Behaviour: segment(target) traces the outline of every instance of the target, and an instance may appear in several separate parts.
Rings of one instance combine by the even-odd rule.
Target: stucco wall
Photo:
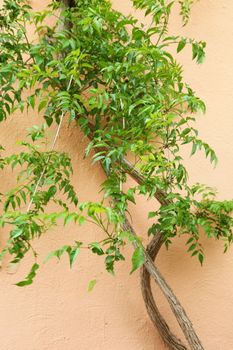
[[[89,349],[102,350],[163,350],[164,346],[146,314],[140,293],[138,272],[129,275],[131,261],[118,265],[116,276],[112,277],[105,272],[102,260],[83,251],[77,263],[71,271],[65,258],[59,263],[53,259],[42,267],[33,285],[22,289],[13,285],[28,273],[31,261],[30,257],[15,271],[8,268],[5,260],[0,273],[0,350],[85,350]],[[231,198],[233,171],[232,163],[233,131],[232,113],[233,101],[233,70],[232,66],[233,58],[232,36],[233,32],[233,0],[201,0],[194,6],[190,23],[183,33],[207,41],[207,58],[204,65],[198,66],[190,62],[190,53],[187,49],[180,57],[185,67],[185,77],[207,104],[207,114],[199,119],[198,124],[200,135],[213,145],[219,157],[218,167],[214,170],[200,154],[190,160],[187,152],[187,163],[191,173],[190,180],[209,184],[219,188],[219,198]],[[157,264],[183,304],[204,344],[205,350],[233,350],[233,250],[222,255],[223,248],[219,242],[204,240],[206,248],[206,259],[204,267],[200,267],[197,261],[184,253],[184,242],[178,238],[169,251],[163,250],[160,254]],[[64,127],[57,146],[58,149],[67,151],[71,154],[75,171],[73,183],[77,187],[81,200],[98,199],[98,185],[103,179],[102,169],[81,158],[86,142],[76,129]],[[58,228],[36,243],[42,259],[50,251],[74,239],[88,239],[95,240],[103,234],[92,226],[86,225],[81,227]],[[15,142],[25,136],[25,128],[32,124],[32,116],[16,115],[0,126],[0,143],[5,145],[9,153],[16,149]],[[142,236],[147,226],[146,211],[153,203],[140,201],[139,205],[133,208],[133,218],[135,226]],[[176,323],[160,292],[155,289],[161,308],[173,328],[177,329]],[[127,13],[131,11],[130,0],[114,0],[114,7]],[[10,170],[1,177],[1,188],[8,189],[13,181]],[[88,282],[95,277],[98,281],[93,293],[87,293]],[[175,18],[172,24],[174,32],[180,32],[180,22]],[[34,1],[34,5],[40,9],[46,1]],[[7,233],[1,231],[0,244],[2,245]]]

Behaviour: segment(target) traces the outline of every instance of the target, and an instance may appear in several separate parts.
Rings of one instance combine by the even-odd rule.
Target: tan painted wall
[[[116,278],[106,274],[101,260],[83,252],[74,268],[70,270],[66,258],[60,264],[52,260],[42,267],[33,286],[21,289],[13,285],[27,274],[31,261],[30,257],[19,267],[18,271],[11,271],[4,261],[0,276],[0,350],[85,350],[89,349],[102,350],[164,350],[163,345],[146,314],[139,289],[138,272],[129,276],[130,260],[118,266]],[[188,50],[180,56],[185,66],[185,76],[202,98],[206,101],[208,110],[207,115],[198,121],[201,136],[214,146],[219,156],[219,165],[214,171],[201,155],[195,156],[190,160],[187,156],[187,163],[191,172],[191,181],[206,182],[219,188],[219,198],[231,198],[233,171],[232,167],[233,127],[232,117],[233,99],[232,87],[233,83],[233,49],[232,45],[233,23],[233,0],[202,0],[194,6],[191,22],[183,32],[193,37],[204,39],[208,42],[206,63],[201,67],[190,63]],[[206,262],[202,269],[196,261],[184,253],[184,243],[181,239],[176,241],[169,251],[162,251],[158,260],[158,265],[185,307],[203,341],[205,350],[233,350],[233,250],[223,256],[221,243],[205,240]],[[98,185],[103,178],[102,170],[97,166],[91,166],[88,161],[83,161],[82,154],[85,144],[77,130],[64,127],[58,143],[58,149],[68,151],[72,156],[75,171],[74,184],[78,189],[81,200],[98,199]],[[74,239],[98,239],[102,234],[95,227],[87,225],[81,228],[71,226],[64,231],[63,226],[58,228],[36,243],[42,259],[50,251]],[[6,145],[9,152],[16,149],[15,142],[24,137],[26,127],[32,123],[31,116],[25,117],[18,115],[0,126],[0,143]],[[146,209],[154,204],[140,201],[139,205],[133,209],[135,226],[142,236],[146,230]],[[156,291],[162,311],[175,330],[177,327],[166,303],[158,291]],[[114,0],[114,6],[126,13],[130,12],[130,0]],[[1,188],[7,189],[11,185],[13,175],[9,170],[1,179]],[[86,293],[88,282],[95,277],[99,281],[92,293]],[[180,30],[180,23],[176,18],[172,25],[175,31]],[[7,232],[1,232],[0,245],[2,245]],[[39,8],[45,3],[34,0],[34,4]]]

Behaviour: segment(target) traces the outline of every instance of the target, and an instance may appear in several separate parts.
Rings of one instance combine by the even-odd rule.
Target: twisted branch
[[[184,309],[170,287],[162,276],[158,269],[154,264],[147,250],[145,252],[145,258],[144,267],[147,271],[150,277],[153,278],[156,283],[160,288],[163,294],[166,298],[185,336],[192,350],[204,350],[204,349],[194,329],[192,324],[187,315]],[[187,349],[170,331],[168,326],[162,317],[157,311],[156,303],[154,309],[152,307],[151,312],[155,309],[156,313],[153,317],[157,318],[156,327],[159,326],[158,330],[165,342],[169,347],[171,349],[180,349],[185,350]],[[124,225],[124,229],[129,230],[133,235],[137,235],[136,234],[133,228],[130,224],[127,218]],[[159,251],[159,246],[161,247],[162,243],[157,243],[160,241],[157,241],[156,244],[152,243],[151,247],[155,253]],[[153,298],[152,293],[150,287],[149,288],[152,297],[148,300],[153,302]],[[146,305],[148,308],[147,300],[146,298]],[[146,283],[146,289],[149,285]]]
[[[180,339],[177,338],[171,331],[168,325],[160,313],[156,303],[153,296],[151,288],[151,278],[150,274],[144,266],[141,269],[140,279],[141,281],[141,288],[142,294],[147,311],[148,314],[153,324],[158,331],[163,340],[170,350],[187,350],[187,348]],[[162,241],[156,234],[149,244],[147,248],[147,252],[153,261],[155,259],[162,245]]]

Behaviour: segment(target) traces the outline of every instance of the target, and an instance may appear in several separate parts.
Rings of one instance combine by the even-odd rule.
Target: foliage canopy
[[[102,228],[106,235],[105,239],[99,242],[90,242],[88,247],[94,254],[105,255],[106,270],[113,273],[115,261],[123,260],[122,247],[127,241],[137,246],[132,258],[132,272],[144,263],[144,248],[139,238],[124,228],[125,218],[129,213],[129,201],[136,204],[135,195],[140,194],[148,198],[155,196],[162,206],[157,210],[147,213],[152,222],[148,235],[155,235],[161,231],[165,245],[169,246],[177,235],[187,235],[188,251],[202,263],[204,255],[203,249],[199,241],[201,228],[207,236],[223,240],[226,248],[232,243],[232,219],[233,201],[217,201],[215,190],[201,184],[189,185],[187,172],[181,154],[183,145],[191,144],[193,154],[200,150],[204,151],[207,158],[215,165],[217,160],[214,150],[205,142],[199,138],[195,125],[195,113],[205,112],[205,105],[183,78],[182,68],[169,48],[175,46],[178,54],[188,44],[191,48],[193,60],[200,64],[204,59],[205,43],[184,37],[168,35],[168,23],[174,4],[161,0],[134,0],[132,5],[143,10],[152,19],[151,26],[144,25],[131,16],[126,16],[112,9],[111,3],[106,0],[78,0],[72,8],[63,8],[59,2],[53,0],[44,11],[35,12],[25,0],[5,0],[0,13],[0,82],[1,86],[0,109],[1,123],[14,112],[26,110],[41,113],[46,122],[41,126],[34,125],[29,131],[29,139],[20,143],[26,150],[4,157],[4,148],[1,149],[0,168],[11,167],[16,170],[18,185],[0,197],[3,208],[0,218],[0,227],[8,226],[12,228],[7,245],[1,254],[10,253],[15,264],[21,261],[29,250],[33,250],[33,240],[40,237],[60,220],[82,224],[89,220]],[[69,155],[55,150],[55,144],[61,127],[67,120],[74,126],[78,126],[90,141],[84,156],[101,163],[106,174],[106,180],[101,185],[103,197],[99,203],[87,202],[81,203],[72,184],[72,167]],[[65,253],[69,254],[70,266],[74,263],[83,244],[77,240],[72,246],[65,246],[50,254],[48,258],[55,256],[59,258]],[[55,122],[58,126],[52,147],[44,151],[43,141],[48,129]],[[192,0],[180,1],[183,24],[187,23]],[[28,277],[17,285],[21,286],[31,284],[39,266],[36,261]],[[34,26],[37,40],[27,37],[27,24]],[[127,190],[123,189],[129,175],[137,181]],[[50,202],[55,202],[60,209],[52,213],[47,210]]]

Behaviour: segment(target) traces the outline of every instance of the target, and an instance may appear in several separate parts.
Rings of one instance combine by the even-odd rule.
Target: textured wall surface
[[[165,348],[147,316],[140,293],[138,272],[129,276],[130,260],[118,266],[116,276],[112,277],[105,272],[102,260],[85,252],[81,254],[76,265],[70,271],[66,257],[59,263],[53,260],[42,266],[33,285],[22,289],[13,285],[28,273],[32,259],[28,257],[19,267],[17,271],[9,269],[5,260],[0,272],[0,350],[85,350],[89,349],[102,350],[161,350]],[[190,181],[205,183],[215,186],[219,189],[219,198],[231,198],[233,171],[232,167],[233,129],[232,115],[233,103],[233,70],[232,66],[233,56],[232,38],[233,32],[233,0],[201,0],[195,4],[189,25],[183,30],[179,19],[175,18],[172,24],[173,32],[207,40],[207,58],[204,65],[198,66],[191,62],[189,49],[185,50],[179,58],[184,65],[186,79],[207,103],[207,114],[199,119],[198,124],[200,135],[213,145],[219,157],[218,167],[214,170],[200,153],[190,160],[187,152],[187,164],[190,170]],[[184,251],[184,241],[178,238],[169,251],[161,251],[158,261],[160,269],[183,304],[207,350],[233,350],[233,249],[224,255],[221,243],[205,239],[206,255],[205,265],[201,268],[196,260],[189,257]],[[98,199],[98,187],[103,178],[103,173],[99,167],[83,160],[83,152],[86,142],[76,129],[64,127],[57,146],[58,149],[67,151],[71,154],[75,171],[73,182],[77,189],[81,200]],[[103,234],[91,225],[80,227],[56,228],[35,244],[43,259],[48,252],[76,239],[98,239]],[[9,153],[17,148],[16,141],[24,137],[26,127],[36,122],[31,115],[16,115],[0,126],[0,143],[6,146]],[[134,224],[140,235],[145,236],[147,226],[146,209],[152,207],[155,203],[140,201],[137,207],[132,207]],[[162,311],[174,330],[179,331],[167,304],[159,292],[154,288]],[[131,13],[130,0],[114,0],[114,7],[126,13]],[[1,189],[7,190],[13,183],[13,175],[10,171],[4,173],[1,179]],[[87,293],[88,282],[95,277],[98,281],[93,293]],[[8,233],[1,231],[0,244],[1,247]],[[46,2],[33,0],[35,7],[40,8]],[[130,256],[130,246],[125,253]],[[142,17],[138,11],[137,16]]]

